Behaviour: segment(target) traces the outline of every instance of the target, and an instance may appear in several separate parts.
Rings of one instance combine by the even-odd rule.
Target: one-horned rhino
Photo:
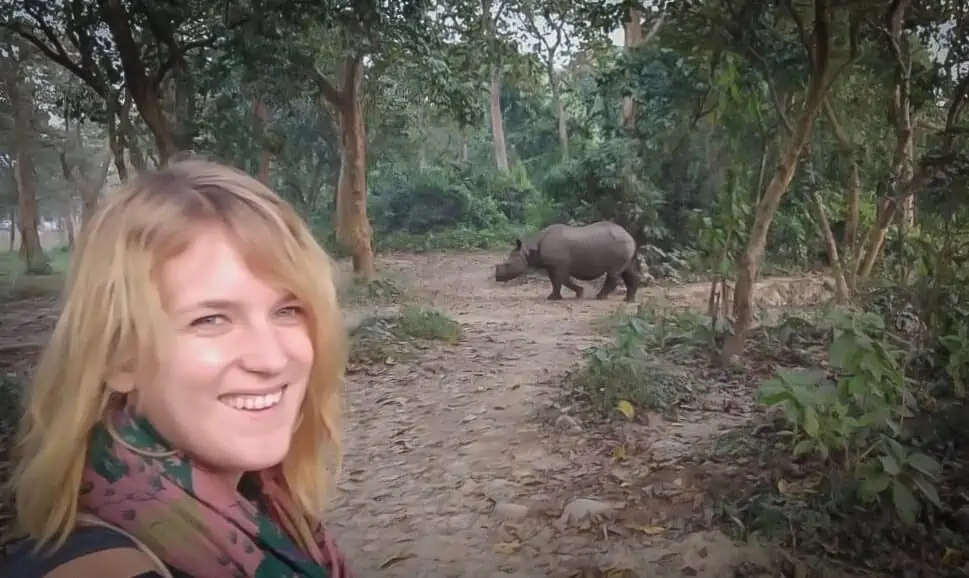
[[[626,287],[626,301],[633,302],[640,280],[635,240],[624,228],[612,222],[602,221],[583,226],[552,225],[524,239],[517,239],[505,262],[497,265],[495,269],[495,280],[499,282],[509,281],[526,273],[529,268],[546,270],[552,285],[552,291],[547,299],[562,300],[561,289],[563,285],[576,292],[576,298],[582,298],[583,288],[572,280],[591,281],[605,275],[605,282],[595,298],[604,299],[617,288],[620,277]]]

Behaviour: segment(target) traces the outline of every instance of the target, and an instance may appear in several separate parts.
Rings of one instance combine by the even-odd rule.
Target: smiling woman
[[[65,306],[35,376],[21,430],[19,464],[14,481],[18,522],[28,539],[1,574],[21,577],[96,576],[103,578],[163,576],[225,577],[294,575],[319,578],[349,575],[321,523],[330,481],[339,464],[342,380],[347,351],[329,260],[292,208],[256,180],[227,166],[190,159],[139,177],[107,196],[79,239],[67,277]]]

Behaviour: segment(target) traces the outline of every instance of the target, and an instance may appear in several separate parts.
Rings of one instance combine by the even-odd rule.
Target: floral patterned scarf
[[[223,483],[211,474],[194,467],[188,459],[179,455],[147,457],[116,442],[100,424],[92,433],[80,496],[80,510],[131,533],[146,545],[169,566],[193,576],[209,578],[269,578],[292,577],[319,578],[349,578],[349,571],[319,521],[307,520],[315,532],[315,543],[305,552],[284,528],[293,528],[286,513],[294,511],[281,475],[276,471],[245,475],[241,485],[242,492],[227,493]],[[145,419],[135,418],[122,411],[112,417],[117,432],[126,443],[151,455],[171,450]]]

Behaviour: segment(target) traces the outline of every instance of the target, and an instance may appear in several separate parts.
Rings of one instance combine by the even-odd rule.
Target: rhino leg
[[[619,275],[612,273],[607,273],[602,287],[595,297],[600,300],[605,299],[615,290],[618,285],[619,279]]]
[[[584,292],[584,288],[580,285],[571,280],[571,278],[567,276],[563,284],[574,292],[576,293],[576,299],[582,299]]]
[[[566,269],[565,271],[555,268],[549,268],[549,278],[552,285],[552,292],[548,297],[549,300],[560,300],[563,298],[561,294],[561,289],[563,285],[576,293],[576,298],[581,298],[583,294],[583,288],[572,281]]]
[[[641,278],[635,265],[631,265],[621,273],[621,277],[627,290],[625,300],[627,302],[631,302],[635,301],[635,296],[638,288],[641,282]]]

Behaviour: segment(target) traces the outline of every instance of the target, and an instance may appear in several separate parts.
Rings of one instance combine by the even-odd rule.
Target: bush
[[[613,344],[589,349],[580,368],[569,375],[568,382],[573,394],[589,404],[602,415],[610,417],[621,404],[631,404],[636,407],[656,410],[668,414],[674,413],[677,406],[696,399],[692,379],[671,370],[669,366],[650,352],[656,347],[682,339],[693,343],[696,337],[689,333],[678,330],[666,332],[664,318],[655,316],[641,305],[635,315],[620,315],[611,318],[616,338]]]
[[[385,305],[397,304],[406,298],[406,292],[402,284],[392,278],[380,278],[368,281],[364,281],[355,277],[347,285],[341,288],[339,297],[342,305],[352,304]]]
[[[588,223],[603,219],[612,220],[624,227],[641,243],[668,235],[659,218],[659,209],[663,201],[663,195],[654,185],[643,177],[645,171],[639,159],[627,151],[635,144],[618,139],[585,149],[582,154],[552,168],[541,185],[545,196],[554,203],[562,218],[581,223]]]
[[[438,341],[453,345],[459,342],[462,336],[461,325],[440,311],[412,306],[406,306],[398,314],[370,316],[366,318],[350,331],[350,362],[357,364],[395,363],[412,357],[422,342]]]
[[[448,250],[499,249],[510,248],[514,239],[528,232],[530,229],[523,227],[504,226],[499,228],[479,230],[462,227],[444,231],[419,234],[407,233],[392,233],[375,238],[375,246],[378,251],[393,249],[419,253],[433,251]]]
[[[507,228],[511,224],[525,224],[534,208],[541,205],[539,194],[525,178],[475,170],[469,167],[433,167],[421,169],[395,167],[378,168],[371,176],[371,203],[369,208],[374,229],[381,234],[428,234],[457,229],[484,230]]]

